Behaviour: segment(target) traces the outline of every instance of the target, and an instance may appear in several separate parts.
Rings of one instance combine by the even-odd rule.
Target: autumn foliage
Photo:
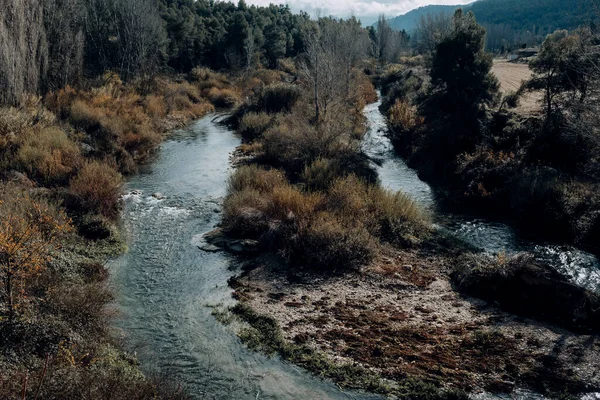
[[[45,268],[58,246],[58,238],[71,230],[71,223],[64,213],[44,200],[36,200],[20,189],[11,185],[3,185],[0,194],[0,273],[1,277],[0,288],[1,299],[0,316],[3,309],[11,318],[18,312],[22,312],[27,303],[32,300],[28,295],[29,283],[39,275]]]

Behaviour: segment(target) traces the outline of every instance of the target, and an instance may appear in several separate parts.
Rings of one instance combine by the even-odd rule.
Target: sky
[[[253,4],[262,6],[266,6],[272,3],[278,3],[289,4],[293,11],[305,11],[312,15],[317,8],[322,10],[321,15],[331,15],[345,18],[353,15],[362,19],[375,21],[379,15],[384,14],[389,18],[397,16],[419,7],[433,4],[440,5],[455,5],[471,3],[474,0],[326,0],[246,0],[246,4]]]

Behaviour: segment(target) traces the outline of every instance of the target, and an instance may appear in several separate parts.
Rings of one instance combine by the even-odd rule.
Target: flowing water
[[[117,324],[130,348],[135,350],[144,368],[151,366],[168,374],[169,378],[184,385],[193,397],[199,399],[355,399],[379,398],[373,395],[343,392],[332,383],[323,381],[278,358],[269,358],[246,349],[236,335],[233,328],[219,323],[212,314],[214,305],[227,306],[234,303],[227,280],[237,273],[230,266],[230,260],[226,254],[201,252],[196,245],[199,235],[214,228],[220,218],[220,205],[225,192],[230,163],[229,155],[241,143],[238,137],[212,120],[210,116],[175,134],[162,145],[155,161],[127,182],[123,217],[123,228],[129,251],[108,264],[118,295],[117,303],[121,317]]]
[[[408,167],[404,161],[396,155],[390,140],[386,136],[386,120],[379,110],[380,101],[367,106],[365,111],[370,127],[363,144],[363,150],[373,160],[381,181],[384,186],[394,190],[401,190],[410,195],[421,205],[435,212],[436,223],[443,229],[450,231],[459,237],[489,253],[495,254],[503,252],[509,254],[525,251],[532,252],[537,259],[550,265],[567,276],[575,283],[595,291],[600,291],[600,262],[596,256],[573,247],[548,243],[519,233],[515,229],[504,223],[458,214],[448,214],[438,209],[433,191],[428,184],[419,179],[416,172]]]
[[[269,358],[246,349],[236,335],[233,327],[224,325],[214,319],[212,306],[226,307],[234,303],[227,280],[238,273],[225,253],[200,252],[197,245],[201,234],[214,228],[220,218],[220,208],[230,170],[230,154],[240,143],[240,139],[209,116],[176,133],[161,146],[155,161],[127,182],[123,218],[123,230],[128,246],[128,252],[109,263],[113,282],[119,294],[117,304],[121,316],[117,324],[130,348],[136,351],[143,367],[166,372],[172,380],[182,383],[195,399],[360,399],[379,398],[369,394],[343,392],[332,383],[321,380],[278,358]],[[548,261],[583,285],[596,288],[599,283],[598,260],[591,255],[570,247],[563,247],[529,241],[519,236],[508,225],[462,216],[444,215],[438,224],[490,252],[531,250],[538,257]],[[365,139],[364,150],[375,162],[383,185],[392,189],[405,191],[425,207],[435,210],[435,199],[431,188],[395,154],[384,132],[385,122],[376,102],[364,110],[371,127]],[[531,398],[526,392],[521,398]]]

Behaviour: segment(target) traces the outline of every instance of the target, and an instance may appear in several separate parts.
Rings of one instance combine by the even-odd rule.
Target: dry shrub
[[[336,179],[344,175],[345,172],[341,169],[339,165],[329,159],[319,158],[314,161],[314,162],[307,166],[305,168],[300,178],[306,189],[313,191],[326,191]]]
[[[256,190],[251,188],[247,188],[230,193],[225,200],[223,206],[223,210],[222,227],[229,235],[248,238],[260,237],[268,228],[269,221],[264,211],[267,206],[267,200],[265,195]]]
[[[425,66],[425,61],[423,56],[421,55],[416,55],[418,56],[413,56],[409,57],[405,56],[400,57],[400,63],[404,66],[410,67],[414,67]]]
[[[315,214],[310,225],[303,229],[298,236],[293,253],[306,266],[313,269],[328,271],[340,271],[355,270],[370,263],[375,257],[377,253],[377,245],[368,232],[364,227],[344,225],[328,213]]]
[[[302,94],[301,89],[297,85],[285,83],[280,83],[267,86],[262,90],[258,103],[260,108],[264,111],[268,113],[290,112],[301,97]]]
[[[269,217],[274,220],[286,221],[292,221],[301,225],[314,214],[315,209],[322,203],[322,195],[311,193],[305,193],[290,184],[284,185],[275,187],[269,200],[267,212]]]
[[[190,78],[200,90],[208,89],[213,88],[222,89],[230,85],[227,78],[224,74],[217,73],[207,68],[198,67],[193,69],[190,73]]]
[[[82,160],[79,148],[73,141],[71,141],[65,132],[57,127],[46,127],[31,130],[25,137],[21,138],[21,143],[16,155],[16,159],[22,169],[28,172],[30,176],[39,178],[48,183],[64,181],[72,172],[76,168],[81,164]]]
[[[327,204],[328,208],[337,214],[341,218],[351,220],[364,220],[368,218],[368,212],[370,199],[368,197],[368,188],[366,184],[353,175],[338,180],[331,184],[330,189],[327,194]]]
[[[163,93],[165,104],[166,102],[167,113],[170,113],[174,111],[184,111],[190,109],[193,105],[193,104],[202,102],[199,89],[195,86],[188,83],[165,82],[163,85]]]
[[[284,176],[282,172],[277,170],[269,170],[253,165],[239,167],[230,177],[228,183],[228,189],[229,193],[233,193],[242,191],[248,189],[256,190],[260,193],[268,193],[273,191],[275,187],[287,184]]]
[[[261,136],[270,126],[274,118],[263,112],[257,113],[251,112],[243,115],[240,123],[239,132],[245,140],[252,141]]]
[[[395,104],[388,110],[388,119],[390,123],[396,131],[403,132],[413,129],[423,123],[423,118],[417,115],[417,111],[415,106],[412,106],[406,102],[400,99],[396,99]]]
[[[206,90],[206,95],[212,104],[219,108],[232,108],[241,101],[240,96],[237,92],[232,89],[220,89],[213,87],[207,91]]]
[[[360,142],[357,136],[352,131],[353,124],[348,115],[332,116],[317,127],[308,123],[304,114],[295,112],[277,120],[278,125],[271,128],[264,133],[262,140],[265,160],[285,169],[289,176],[296,176],[301,174],[305,168],[319,158],[329,159],[343,169],[361,176],[373,175],[373,171],[368,171],[368,164],[366,160],[360,153]]]
[[[53,112],[60,118],[66,118],[70,111],[71,105],[77,96],[77,92],[69,86],[66,87],[55,92],[51,92],[47,94],[44,100],[44,104]]]
[[[377,235],[381,239],[400,246],[412,246],[419,243],[422,239],[428,236],[430,232],[430,215],[424,210],[409,196],[404,193],[391,191],[378,186],[370,186],[367,195],[371,201],[369,215],[378,222],[377,231]]]
[[[248,156],[256,156],[262,153],[263,151],[263,144],[260,142],[254,142],[252,143],[245,143],[239,146],[238,148],[241,153]]]
[[[278,125],[267,130],[263,135],[262,141],[266,160],[277,166],[281,166],[291,173],[300,173],[305,167],[324,154],[328,152],[328,147],[324,142],[323,138],[319,133],[316,128],[305,121],[300,119],[287,119]]]
[[[164,118],[167,113],[167,106],[164,97],[153,95],[147,95],[144,100],[145,109],[148,115],[149,115],[153,118]]]
[[[102,111],[89,105],[82,100],[75,100],[71,105],[69,115],[70,122],[77,127],[85,130],[89,130],[98,127],[104,115]]]
[[[368,77],[363,73],[359,71],[355,70],[352,73],[352,92],[353,92],[355,108],[361,111],[363,107],[367,104],[373,103],[377,101],[378,97],[376,90],[374,86]]]
[[[284,73],[280,71],[268,69],[259,69],[252,72],[251,76],[254,78],[259,80],[263,85],[263,86],[267,86],[282,82],[285,77]]]
[[[97,161],[93,161],[85,164],[76,176],[70,181],[70,192],[76,201],[77,206],[86,211],[97,212],[107,217],[114,217],[117,213],[122,181],[121,175],[108,163]]]
[[[278,59],[277,62],[277,68],[280,70],[292,75],[297,75],[297,70],[295,62],[293,58],[287,58],[283,59]]]
[[[73,284],[66,282],[58,286],[49,289],[47,293],[48,306],[52,308],[52,311],[71,324],[78,331],[82,331],[87,334],[96,335],[102,335],[106,333],[109,325],[109,321],[110,313],[107,312],[106,305],[113,300],[114,296],[107,286],[103,283],[98,282]]]
[[[37,279],[47,266],[48,262],[52,259],[54,250],[60,243],[59,239],[65,234],[71,231],[70,221],[65,214],[54,205],[43,199],[32,198],[26,191],[16,185],[10,184],[0,184],[0,315],[7,311],[13,315],[25,312],[29,304],[38,300],[30,295],[35,288]]]
[[[372,235],[382,240],[401,246],[411,246],[417,243],[429,233],[429,216],[420,206],[404,193],[390,191],[375,185],[369,185],[352,175],[340,179],[333,184],[327,195],[327,208],[342,221],[360,223],[364,225]]]

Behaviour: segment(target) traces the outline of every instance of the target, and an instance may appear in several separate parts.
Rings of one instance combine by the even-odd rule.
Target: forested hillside
[[[428,5],[410,11],[402,15],[400,15],[389,19],[390,26],[394,29],[399,30],[405,29],[407,32],[411,32],[417,28],[420,18],[432,14],[439,14],[441,13],[452,14],[454,10],[460,7],[464,9],[468,8],[469,5],[460,6],[456,5]]]
[[[498,52],[503,44],[507,47],[524,43],[528,45],[540,44],[546,35],[558,29],[572,30],[582,25],[593,24],[595,14],[594,2],[590,0],[534,0],[525,2],[517,0],[479,0],[468,5],[460,6],[428,6],[419,8],[404,15],[398,16],[389,20],[390,25],[393,29],[402,30],[412,33],[419,26],[421,18],[442,13],[450,15],[459,7],[466,11],[472,11],[475,15],[477,21],[487,29],[488,37],[488,48]]]

